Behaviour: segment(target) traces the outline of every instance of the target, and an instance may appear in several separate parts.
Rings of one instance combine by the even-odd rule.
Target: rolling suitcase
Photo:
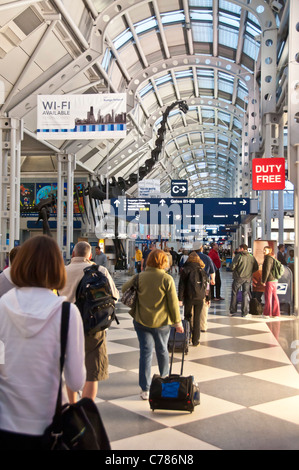
[[[172,352],[174,345],[174,352],[183,352],[183,348],[186,355],[187,353],[188,355],[189,347],[189,342],[191,334],[189,321],[185,320],[181,320],[184,328],[184,333],[176,333],[175,328],[176,327],[171,327],[171,329],[168,344],[168,352]]]
[[[176,410],[193,412],[195,406],[200,404],[200,392],[198,384],[194,380],[194,376],[183,377],[183,371],[185,351],[183,347],[182,355],[181,370],[180,375],[176,374],[172,374],[173,361],[175,341],[174,340],[171,358],[171,362],[169,376],[163,377],[155,374],[152,379],[149,396],[149,402],[151,410]]]

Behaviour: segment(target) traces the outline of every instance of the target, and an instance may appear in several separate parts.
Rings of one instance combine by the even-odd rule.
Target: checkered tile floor
[[[111,442],[112,450],[299,450],[299,366],[299,350],[293,349],[298,343],[298,319],[293,316],[283,315],[280,320],[268,320],[258,317],[249,316],[245,318],[228,316],[232,274],[222,271],[222,295],[226,300],[219,302],[213,302],[209,311],[208,331],[201,334],[200,346],[196,348],[191,346],[185,360],[184,375],[193,375],[200,385],[201,403],[192,413],[169,411],[151,411],[148,402],[139,398],[138,373],[139,347],[128,308],[119,302],[117,306],[117,313],[121,324],[110,328],[107,335],[110,369],[109,380],[100,383],[97,402]],[[114,278],[118,289],[129,278],[126,274],[116,273]],[[173,373],[179,373],[181,356],[176,352]],[[152,373],[158,373],[157,362],[154,354]],[[173,277],[178,283],[178,275]]]

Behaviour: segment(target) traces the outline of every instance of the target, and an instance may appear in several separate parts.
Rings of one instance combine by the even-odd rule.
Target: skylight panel
[[[113,43],[115,47],[118,50],[120,48],[130,40],[134,37],[129,29],[127,29],[114,39]]]
[[[221,9],[229,11],[233,13],[239,14],[240,16],[241,12],[241,7],[230,2],[226,0],[219,0],[219,9]]]
[[[155,29],[157,26],[157,21],[155,17],[150,17],[152,18],[148,18],[134,25],[136,33],[139,34],[141,34],[152,29]]]
[[[161,18],[162,24],[168,24],[181,22],[185,22],[185,16],[183,11],[181,10],[177,11],[174,11],[161,14]]]
[[[193,77],[193,73],[192,70],[186,70],[184,71],[179,71],[175,73],[175,76],[177,79],[189,77]]]
[[[172,81],[172,78],[170,74],[166,74],[168,75],[165,75],[161,77],[156,79],[155,82],[157,86],[162,85],[167,82]]]
[[[237,29],[239,29],[239,24],[240,20],[234,15],[224,12],[219,12],[219,23],[223,23],[222,24],[231,26]]]
[[[107,73],[109,67],[110,61],[112,57],[111,49],[107,48],[104,55],[102,62],[102,66]]]
[[[237,30],[233,29],[232,27],[228,27],[220,24],[219,27],[219,44],[235,49],[237,48],[239,35]]]
[[[252,37],[254,38],[255,36],[260,35],[261,31],[260,27],[257,25],[248,21],[246,24],[246,33],[247,33]]]
[[[214,110],[203,108],[202,109],[202,117],[206,119],[214,119]]]
[[[230,114],[219,111],[218,114],[218,118],[223,121],[226,122],[230,122]]]
[[[247,35],[246,35],[244,40],[243,51],[244,53],[256,61],[258,57],[259,51],[259,47],[256,41],[255,41]]]
[[[223,80],[219,80],[218,83],[219,90],[226,92],[230,94],[234,93],[233,92],[234,87],[233,83],[228,83],[228,82]]]
[[[206,24],[202,23],[192,22],[192,30],[193,38],[195,42],[202,42],[212,43],[213,41],[213,28],[212,23],[210,24]]]
[[[186,170],[189,172],[194,172],[195,170],[195,165],[193,164],[194,165],[190,165],[186,167]]]
[[[145,87],[141,89],[139,93],[141,97],[142,97],[148,93],[149,92],[153,90],[153,87],[151,83],[149,83],[149,84],[145,86]]]
[[[212,7],[213,5],[213,0],[189,0],[189,3],[190,7]]]
[[[213,14],[211,9],[211,11],[207,10],[193,10],[190,12],[190,16],[192,21],[207,22],[212,22],[213,20]]]
[[[197,163],[196,166],[198,169],[204,169],[206,167],[206,163],[204,162],[200,162],[202,163]]]

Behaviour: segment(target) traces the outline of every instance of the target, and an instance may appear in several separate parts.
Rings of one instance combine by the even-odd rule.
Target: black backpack
[[[199,268],[190,270],[190,271],[186,285],[186,292],[189,298],[193,300],[201,300],[205,299],[208,281],[208,277],[204,270]]]
[[[85,333],[94,333],[109,328],[114,319],[119,324],[118,320],[115,313],[115,303],[116,299],[112,296],[111,288],[107,277],[103,273],[99,271],[97,265],[91,265],[84,269],[84,274],[76,290],[76,299],[75,304],[78,308],[81,314]]]

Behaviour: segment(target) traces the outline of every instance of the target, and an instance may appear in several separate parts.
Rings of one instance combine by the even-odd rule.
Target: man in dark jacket
[[[233,272],[233,279],[231,299],[230,310],[230,315],[236,314],[237,310],[237,293],[242,286],[242,304],[241,306],[242,316],[246,316],[249,312],[249,303],[248,301],[252,276],[254,272],[258,271],[259,267],[257,261],[254,256],[248,253],[248,248],[246,244],[240,245],[238,254],[234,258],[232,262],[231,268]]]
[[[204,301],[206,295],[206,291],[209,278],[204,270],[204,264],[195,251],[189,254],[189,256],[181,271],[178,287],[178,296],[180,303],[184,305],[184,318],[190,322],[191,332],[191,337],[193,346],[198,346],[200,338],[200,319]]]
[[[282,244],[281,243],[278,247],[277,258],[278,261],[285,266],[287,266],[287,262],[285,258],[285,246]]]

